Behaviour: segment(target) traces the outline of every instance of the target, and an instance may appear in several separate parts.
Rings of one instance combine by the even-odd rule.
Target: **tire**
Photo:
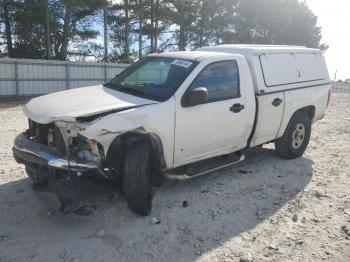
[[[155,169],[151,169],[151,182],[152,186],[157,187],[158,187],[162,186],[164,178],[163,174],[159,171],[160,172],[155,171]]]
[[[151,172],[150,177],[151,183],[153,187],[160,187],[162,184],[164,180],[164,175],[161,170],[160,166],[161,166],[159,159],[152,158],[152,156],[154,156],[157,154],[151,151],[150,164],[150,170]]]
[[[25,169],[28,176],[32,181],[34,186],[43,186],[48,185],[49,181],[49,177],[48,172],[45,172],[45,169],[41,168],[38,169],[27,166],[26,165]]]
[[[150,145],[146,142],[141,142],[134,145],[130,146],[126,149],[124,161],[123,184],[123,190],[128,204],[131,210],[136,213],[142,216],[150,215],[149,214],[151,211],[152,206],[153,192],[150,175],[150,167],[149,163],[150,151]]]
[[[302,156],[306,149],[308,145],[310,139],[311,131],[311,121],[307,115],[302,113],[298,113],[293,116],[288,124],[283,136],[275,141],[275,149],[279,155],[286,159],[293,159]]]

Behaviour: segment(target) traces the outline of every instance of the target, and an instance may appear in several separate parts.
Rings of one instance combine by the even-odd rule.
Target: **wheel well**
[[[293,115],[291,119],[296,115],[299,114],[303,114],[307,116],[309,118],[307,119],[313,120],[315,116],[315,107],[311,105],[311,106],[304,107],[297,110]]]
[[[106,159],[111,166],[119,173],[121,174],[123,165],[124,157],[124,153],[128,146],[131,146],[139,142],[143,141],[147,141],[150,145],[151,149],[150,161],[151,169],[155,171],[154,174],[158,174],[166,168],[166,164],[163,147],[161,140],[158,135],[151,133],[142,133],[136,132],[131,131],[121,135],[114,139],[109,148],[107,154]]]

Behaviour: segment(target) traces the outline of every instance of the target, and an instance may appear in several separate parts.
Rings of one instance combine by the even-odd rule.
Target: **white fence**
[[[350,83],[342,82],[332,82],[332,90],[335,92],[341,92],[350,93]]]
[[[102,63],[72,62],[20,59],[0,59],[0,96],[26,96],[43,94],[80,87],[104,83],[113,78],[118,73],[125,69],[128,65],[124,64]]]

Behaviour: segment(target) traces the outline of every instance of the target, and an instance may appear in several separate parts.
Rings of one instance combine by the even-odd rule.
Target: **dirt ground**
[[[350,94],[335,93],[325,118],[314,125],[309,146],[304,156],[295,160],[283,160],[276,155],[271,144],[248,154],[246,160],[237,166],[189,181],[167,181],[161,188],[157,188],[151,216],[141,217],[130,212],[123,197],[112,186],[92,185],[88,191],[89,199],[96,204],[97,210],[89,216],[65,215],[58,210],[59,205],[54,195],[33,190],[22,166],[14,161],[11,150],[14,136],[26,128],[27,123],[22,111],[23,102],[0,102],[0,261],[210,261],[350,261]],[[189,204],[186,208],[183,204],[184,200]]]

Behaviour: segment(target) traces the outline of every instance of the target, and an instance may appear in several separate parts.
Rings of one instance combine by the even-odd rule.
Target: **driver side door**
[[[246,129],[244,124],[246,113],[246,101],[245,90],[241,87],[239,71],[239,62],[234,59],[211,62],[201,70],[187,89],[192,89],[202,87],[206,88],[208,92],[208,100],[206,103],[194,106],[184,107],[181,103],[177,102],[176,107],[175,146],[174,150],[174,164],[177,166],[227,153],[233,152],[240,149],[246,145],[245,135]],[[240,110],[233,110],[234,105],[239,105],[243,108]]]

